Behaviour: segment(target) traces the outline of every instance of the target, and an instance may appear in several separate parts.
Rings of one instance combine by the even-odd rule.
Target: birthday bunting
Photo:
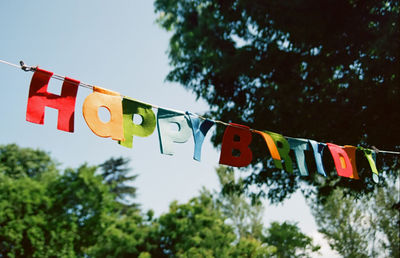
[[[162,154],[173,155],[173,147],[174,143],[185,143],[190,137],[192,133],[190,128],[186,117],[182,114],[172,111],[160,108],[159,107],[157,115],[157,124],[159,136],[160,148]]]
[[[308,141],[312,147],[318,173],[326,177],[326,173],[323,165],[322,158],[323,152],[326,145],[322,143],[317,142],[309,139]]]
[[[278,150],[281,160],[274,159],[274,163],[277,168],[282,169],[283,169],[282,164],[282,160],[284,161],[285,169],[288,172],[293,172],[292,160],[291,159],[289,155],[290,150],[290,146],[288,141],[287,140],[283,135],[276,133],[271,132],[267,132],[269,135],[273,140]]]
[[[120,94],[115,92],[100,88],[101,87],[94,87],[92,92],[85,100],[83,104],[83,108],[82,112],[85,120],[88,126],[93,132],[95,134],[101,137],[110,137],[114,140],[124,140],[123,129],[123,123],[122,104]],[[110,120],[105,123],[100,119],[98,115],[98,111],[100,107],[104,107],[109,111],[110,115]]]
[[[291,149],[294,150],[295,156],[298,166],[299,171],[301,176],[306,176],[308,175],[308,171],[306,163],[304,151],[309,149],[309,147],[308,140],[304,139],[297,139],[289,138],[288,140]]]
[[[132,148],[133,136],[145,137],[150,136],[154,132],[156,125],[156,118],[151,106],[149,105],[138,102],[136,100],[126,97],[122,98],[123,114],[123,120],[124,140],[118,142],[123,146],[130,148]],[[141,120],[141,124],[134,124],[134,115],[140,116]]]
[[[207,133],[215,123],[209,119],[205,119],[202,123],[201,119],[188,111],[186,113],[190,121],[190,124],[192,128],[193,135],[195,147],[194,151],[194,155],[193,158],[198,161],[202,160],[201,159],[201,150],[204,139]]]
[[[86,97],[82,107],[82,111],[85,121],[94,134],[105,138],[109,137],[125,147],[132,148],[135,137],[146,137],[151,135],[157,126],[161,154],[174,155],[174,145],[187,142],[192,135],[194,143],[193,159],[200,161],[202,145],[207,134],[217,122],[209,119],[203,118],[188,111],[185,113],[157,107],[157,115],[153,110],[154,106],[119,94],[110,90],[95,86],[91,86],[93,92]],[[326,177],[323,161],[324,150],[328,149],[331,154],[338,176],[359,179],[356,163],[356,149],[362,151],[370,166],[374,181],[378,182],[379,176],[375,160],[375,152],[366,148],[347,145],[343,147],[332,143],[321,143],[314,140],[287,137],[275,132],[253,130],[247,126],[233,123],[228,124],[221,122],[226,126],[223,136],[219,163],[226,165],[238,167],[246,167],[252,162],[253,154],[250,145],[252,141],[253,133],[262,137],[277,168],[285,170],[290,173],[294,172],[291,156],[292,152],[296,161],[299,174],[303,176],[309,176],[305,153],[312,152],[318,174]],[[63,83],[60,96],[47,92],[48,84],[54,73],[36,67],[30,85],[26,116],[26,121],[39,124],[44,124],[45,107],[58,109],[58,129],[69,132],[74,132],[74,123],[75,105],[79,81],[67,77],[63,78]],[[103,107],[107,109],[110,114],[109,122],[103,122],[98,115],[98,110]]]
[[[220,159],[219,163],[222,164],[238,167],[243,167],[247,166],[251,163],[252,159],[252,152],[249,146],[252,140],[252,134],[249,127],[242,125],[231,123],[226,128],[223,137],[221,149]]]
[[[60,96],[48,92],[47,90],[49,82],[54,73],[37,68],[32,78],[30,86],[26,116],[26,120],[33,123],[44,124],[45,106],[57,109],[58,111],[58,122],[57,129],[69,132],[74,132],[74,122],[75,104],[78,87],[80,82],[66,77],[63,83]]]

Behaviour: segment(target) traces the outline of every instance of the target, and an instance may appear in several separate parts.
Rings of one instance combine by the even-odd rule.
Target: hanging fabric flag
[[[132,148],[133,136],[146,137],[150,135],[154,132],[156,125],[156,118],[151,105],[144,104],[137,101],[128,97],[124,97],[122,100],[123,115],[123,119],[124,141],[119,141],[119,144],[128,148]],[[134,123],[134,118],[133,120],[135,114],[141,116],[141,123],[139,124]]]
[[[200,119],[200,118],[191,113],[187,111],[186,113],[189,118],[190,124],[192,128],[193,135],[195,147],[194,148],[194,154],[193,158],[198,161],[202,160],[201,159],[201,151],[203,142],[206,135],[209,130],[209,129],[216,123],[208,119],[205,119],[202,123]]]
[[[325,168],[324,170],[322,159],[323,151],[326,145],[322,143],[317,142],[313,140],[308,140],[313,150],[315,160],[318,173],[326,177]]]
[[[341,147],[335,144],[331,143],[327,143],[327,145],[333,157],[336,169],[339,176],[351,178],[355,178],[353,170],[352,162],[349,157],[347,151]]]
[[[280,160],[274,159],[274,163],[277,168],[282,169],[283,169],[281,161],[282,160],[284,160],[285,168],[285,170],[289,172],[293,172],[293,168],[292,161],[289,155],[290,150],[290,146],[289,143],[283,135],[277,133],[271,132],[266,132],[270,135],[274,142],[279,152],[279,154],[281,158],[281,160]]]
[[[254,132],[260,134],[263,138],[266,143],[272,158],[277,161],[278,161],[281,167],[280,167],[282,170],[281,162],[281,158],[279,154],[279,152],[272,137],[266,132],[258,131],[259,130],[254,130]]]
[[[351,178],[355,179],[359,179],[359,178],[356,166],[356,153],[357,147],[349,145],[345,145],[343,148],[346,152],[350,160],[352,168],[353,173]]]
[[[371,168],[371,170],[373,173],[372,177],[374,182],[377,183],[379,182],[379,174],[376,165],[376,163],[375,158],[376,160],[375,153],[370,149],[365,148],[361,147],[358,147],[364,154],[368,161]]]
[[[288,140],[290,147],[295,153],[295,155],[298,166],[299,171],[301,176],[308,176],[308,171],[306,163],[304,151],[309,149],[308,144],[308,140],[304,139],[299,139],[289,138]]]
[[[57,129],[69,132],[74,132],[74,118],[76,97],[79,83],[79,81],[66,77],[65,78],[62,86],[61,95],[52,94],[47,91],[49,82],[53,74],[52,72],[46,71],[37,67],[31,81],[28,100],[26,116],[26,120],[33,123],[42,124],[44,123],[45,107],[50,107],[58,110],[58,120]]]
[[[231,123],[226,128],[223,137],[221,150],[219,163],[222,164],[238,167],[244,167],[250,164],[252,159],[252,152],[249,146],[252,140],[252,134],[249,127],[242,125]],[[236,155],[232,152],[237,151],[241,154]],[[238,140],[234,139],[238,138]]]
[[[182,114],[172,111],[160,108],[159,107],[157,114],[157,125],[159,136],[160,149],[162,154],[173,155],[173,143],[185,143],[190,137],[192,133],[186,117]],[[177,130],[172,128],[173,123],[178,126]]]
[[[88,126],[93,132],[95,134],[101,137],[110,137],[114,140],[124,141],[123,120],[122,103],[120,94],[109,90],[98,87],[93,87],[93,93],[87,96],[83,104],[83,110],[82,110],[84,118]],[[110,119],[107,123],[102,122],[98,115],[98,111],[100,107],[106,108],[110,113]]]

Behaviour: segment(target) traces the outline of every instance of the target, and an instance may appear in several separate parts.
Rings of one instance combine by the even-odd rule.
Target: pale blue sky
[[[38,65],[43,69],[62,75],[119,92],[124,95],[163,107],[199,113],[207,111],[207,105],[179,85],[164,82],[165,77],[170,69],[166,52],[169,35],[157,25],[152,1],[125,0],[111,1],[43,1],[2,0],[0,4],[0,59],[15,63],[24,60],[27,65]],[[87,126],[82,115],[82,102],[91,91],[80,86],[76,106],[74,134],[56,130],[57,111],[46,107],[45,125],[33,124],[25,121],[25,116],[29,84],[33,73],[26,73],[16,68],[0,64],[0,86],[2,91],[0,105],[1,128],[0,144],[16,143],[23,147],[40,148],[48,152],[65,166],[76,167],[85,162],[96,165],[111,157],[130,157],[133,173],[140,174],[134,184],[138,189],[138,200],[144,209],[154,209],[157,215],[168,210],[169,203],[173,200],[184,202],[196,195],[202,186],[215,190],[219,185],[213,168],[218,166],[219,152],[211,146],[209,133],[203,145],[202,161],[198,162],[192,159],[193,151],[193,140],[175,146],[176,154],[172,156],[160,154],[157,131],[147,138],[134,137],[132,149],[125,148],[110,139],[101,138],[93,134]],[[274,220],[282,221],[286,220],[299,221],[303,231],[316,237],[316,227],[309,210],[299,194],[282,205],[267,207],[264,219],[266,224]],[[61,82],[52,79],[49,87],[55,94],[59,90]],[[332,254],[324,248],[323,255]]]

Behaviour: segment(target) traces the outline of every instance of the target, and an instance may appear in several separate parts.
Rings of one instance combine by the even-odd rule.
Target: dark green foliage
[[[41,150],[35,150],[28,148],[23,148],[19,147],[15,144],[11,144],[7,145],[0,145],[0,173],[15,178],[28,176],[33,178],[39,176],[45,172],[56,172],[57,162],[51,159],[47,153]]]
[[[0,257],[81,257],[87,253],[87,249],[97,242],[97,238],[101,235],[110,223],[107,217],[114,208],[114,197],[106,185],[102,184],[102,178],[95,175],[96,167],[81,166],[77,169],[68,169],[61,174],[56,168],[56,164],[49,155],[42,151],[19,147],[13,144],[0,147],[1,158],[0,181]]]
[[[302,233],[295,223],[291,223],[285,222],[281,224],[277,222],[272,222],[270,226],[267,230],[267,234],[264,240],[268,243],[276,247],[276,256],[280,258],[289,257],[304,257],[309,255],[307,251],[317,252],[320,248],[319,246],[314,246],[311,238],[306,235]]]
[[[114,196],[110,194],[109,189],[106,185],[102,184],[102,178],[95,175],[96,167],[90,167],[84,165],[76,169],[67,169],[59,179],[52,186],[50,193],[53,199],[53,207],[52,211],[54,224],[64,223],[65,230],[75,233],[73,243],[74,250],[77,255],[82,255],[86,253],[86,249],[97,242],[97,237],[101,236],[104,232],[108,223],[107,218],[111,213],[114,207]]]
[[[97,238],[97,243],[90,248],[88,252],[92,257],[137,257],[141,255],[150,254],[147,252],[155,249],[155,245],[151,243],[150,234],[153,228],[148,224],[152,221],[147,221],[137,212],[132,212],[119,217],[109,217],[110,223],[109,227],[104,232],[104,233]]]
[[[320,247],[314,244],[310,237],[302,233],[296,224],[285,222],[281,224],[278,222],[273,222],[267,229],[263,226],[262,219],[265,208],[260,201],[253,203],[247,198],[245,194],[229,190],[231,188],[243,189],[243,182],[240,178],[235,180],[235,170],[229,167],[221,166],[216,170],[218,175],[221,187],[221,192],[215,195],[216,202],[223,213],[227,218],[226,223],[233,226],[238,239],[237,250],[241,250],[241,247],[249,252],[253,250],[253,254],[266,255],[277,257],[299,257],[308,256],[312,253],[318,251]]]
[[[209,193],[202,193],[200,196],[191,200],[186,204],[179,205],[176,201],[170,205],[170,211],[160,217],[157,221],[157,225],[158,229],[160,254],[164,256],[183,257],[192,257],[195,255],[198,257],[228,257],[231,243],[235,240],[235,236],[231,227],[224,224],[224,218],[218,209],[217,210]]]
[[[314,215],[320,232],[324,234],[332,248],[345,257],[399,257],[400,253],[400,211],[396,206],[400,201],[400,182],[398,178],[400,171],[398,170],[386,180],[387,183],[382,187],[376,189],[370,194],[357,199],[352,196],[345,196],[340,189],[336,189],[329,198],[325,199],[323,202],[319,202],[316,198],[309,200],[312,211]]]
[[[136,179],[137,175],[127,175],[132,170],[128,167],[129,159],[121,157],[118,158],[111,158],[100,165],[101,170],[100,174],[103,178],[105,184],[109,186],[111,193],[116,195],[117,200],[120,204],[121,211],[124,213],[131,209],[137,209],[138,205],[132,201],[136,196],[136,187],[128,184],[131,183]]]
[[[265,209],[261,202],[251,203],[244,193],[240,193],[240,190],[243,189],[243,181],[235,179],[235,174],[233,168],[224,166],[220,166],[216,170],[219,180],[221,189],[220,193],[215,194],[215,199],[218,206],[224,215],[228,218],[227,223],[232,225],[238,238],[239,239],[251,237],[262,241],[262,236],[263,226],[262,219]]]
[[[67,168],[62,174],[56,169],[53,161],[45,152],[19,148],[15,145],[0,146],[0,152],[16,158],[3,163],[0,173],[0,257],[139,257],[143,258],[154,257],[270,257],[276,253],[277,248],[263,238],[263,227],[259,220],[260,208],[255,209],[245,200],[243,195],[226,197],[222,202],[216,199],[222,198],[221,194],[212,194],[205,190],[198,196],[183,204],[171,203],[169,211],[156,219],[150,210],[144,215],[137,209],[128,208],[121,212],[121,203],[116,198],[118,185],[113,183],[123,181],[128,178],[125,174],[128,170],[125,159],[111,159],[103,164],[101,175],[96,175],[96,167],[83,165],[76,169]],[[45,164],[42,169],[35,172],[35,176],[28,177],[25,170],[34,171],[38,164],[29,162],[26,153],[35,153],[37,162]],[[232,171],[220,168],[219,172],[222,184],[227,184],[233,180]],[[245,224],[240,236],[237,224],[242,222]],[[234,217],[251,216],[250,220],[242,220]],[[236,225],[227,222],[227,215],[231,221],[237,221]],[[237,207],[241,212],[228,212]]]
[[[174,67],[166,79],[180,83],[208,102],[211,110],[207,115],[216,119],[244,124],[256,129],[274,131],[288,136],[301,137],[340,144],[361,145],[367,147],[374,145],[382,149],[400,150],[400,127],[396,121],[400,121],[399,55],[400,51],[399,2],[388,0],[335,0],[323,1],[315,0],[285,1],[236,0],[226,1],[194,0],[155,0],[155,7],[160,16],[158,21],[162,27],[172,32],[169,49],[170,64]],[[336,187],[349,188],[351,193],[372,191],[374,187],[370,172],[362,173],[362,180],[356,181],[343,178],[338,179],[336,173],[331,173],[326,180],[320,180],[314,172],[308,177],[301,177],[270,167],[265,143],[254,135],[252,149],[254,154],[253,173],[245,179],[245,185],[268,186],[268,193],[261,190],[253,192],[255,196],[266,195],[271,201],[280,201],[298,189],[301,180],[316,187],[320,195],[328,195]],[[386,163],[378,163],[383,171],[392,164],[398,164],[394,156],[379,154],[380,159],[384,158]],[[224,127],[219,125],[213,140],[216,145],[221,143]]]

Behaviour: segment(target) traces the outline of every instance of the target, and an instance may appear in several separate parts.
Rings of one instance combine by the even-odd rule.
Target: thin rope
[[[0,62],[5,64],[19,68],[23,69],[22,68],[22,66],[11,63],[3,60],[0,60]]]
[[[36,71],[36,67],[30,66],[25,65],[23,61],[20,61],[20,65],[17,65],[0,59],[0,63],[3,63],[14,67],[19,68],[26,72],[30,71],[32,72]],[[163,109],[175,112],[181,114],[185,115],[187,113],[182,111],[167,108],[163,108],[159,106],[134,99],[138,102],[153,107],[151,108],[159,109]],[[211,120],[215,122],[216,124],[220,124],[225,126],[229,126],[241,129],[243,129],[243,127],[228,123],[223,121],[210,119]],[[373,146],[372,149],[375,153],[384,153],[391,154],[400,155],[400,152],[392,151],[380,150]],[[79,86],[93,90],[95,86],[87,83],[80,82]],[[65,76],[55,74],[52,75],[53,78],[58,80],[63,81],[65,80]],[[209,119],[205,117],[197,114],[193,114],[195,115],[201,119],[204,120]],[[250,128],[249,130],[252,132],[263,131]],[[292,139],[300,139],[300,138],[285,136],[284,137]],[[127,96],[121,95],[121,97],[129,97]]]

